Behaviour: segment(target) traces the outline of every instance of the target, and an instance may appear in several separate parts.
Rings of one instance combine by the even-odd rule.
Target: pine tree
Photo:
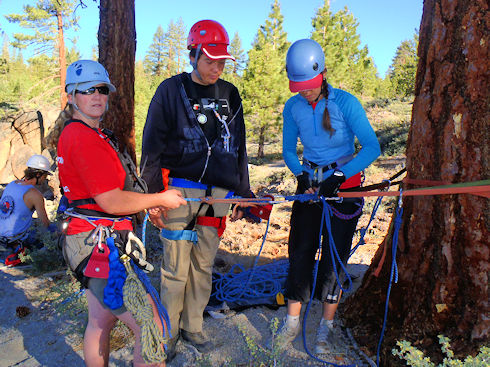
[[[228,47],[228,51],[231,55],[235,57],[235,62],[227,59],[222,77],[222,78],[233,83],[240,89],[241,85],[241,81],[242,73],[244,68],[245,56],[245,52],[242,47],[242,42],[239,36],[238,32],[236,32]]]
[[[283,18],[278,0],[274,0],[269,16],[264,25],[259,28],[252,48],[248,53],[248,62],[243,81],[244,112],[247,118],[246,125],[251,139],[258,143],[257,158],[264,158],[264,143],[276,140],[281,130],[282,112],[283,106],[289,96],[288,81],[285,71],[285,55],[288,48],[287,35],[282,28]]]
[[[352,92],[356,94],[366,94],[363,90],[365,86],[372,83],[376,79],[376,69],[371,58],[368,57],[368,47],[360,48],[361,43],[359,34],[357,34],[358,22],[346,7],[334,14],[330,10],[329,0],[326,0],[323,7],[318,9],[312,21],[313,30],[311,37],[321,45],[325,54],[325,60],[328,81],[332,86],[341,88]],[[366,83],[369,79],[371,83]]]
[[[170,21],[166,34],[165,50],[167,59],[167,72],[166,77],[168,77],[183,72],[188,61],[186,42],[187,40],[187,33],[185,25],[181,17],[180,17],[175,24],[173,20]]]
[[[413,95],[415,84],[415,79],[417,68],[418,59],[417,55],[418,41],[418,32],[416,31],[412,39],[403,41],[398,47],[394,58],[389,68],[389,76],[394,94],[397,96],[405,97]]]
[[[76,46],[76,44],[74,44],[66,53],[66,60],[68,65],[76,61],[77,60],[81,59],[81,55],[80,52]]]
[[[77,18],[70,17],[73,13],[77,0],[39,0],[35,6],[25,5],[23,14],[11,14],[5,15],[8,21],[14,23],[18,23],[21,27],[34,30],[34,34],[28,34],[18,33],[14,34],[15,41],[11,45],[17,48],[22,49],[35,44],[37,53],[49,53],[52,49],[57,49],[60,84],[60,99],[62,109],[66,103],[66,96],[64,92],[66,63],[65,54],[64,31],[69,28],[77,25]]]
[[[8,62],[10,61],[9,44],[9,40],[7,35],[5,33],[3,36],[2,53],[1,57],[7,61]]]
[[[287,40],[287,33],[283,29],[283,22],[284,18],[280,11],[280,4],[278,0],[274,0],[274,2],[271,7],[271,13],[269,14],[269,18],[265,21],[265,25],[260,26],[259,35],[262,37],[271,45],[273,49],[277,49],[281,53],[286,53],[288,48],[289,48],[290,44]]]
[[[9,54],[9,45],[8,36],[4,33],[2,49],[2,53],[0,59],[0,74],[7,74],[9,70],[10,55]]]
[[[146,73],[154,76],[161,77],[164,71],[166,59],[165,52],[165,47],[166,37],[162,27],[159,25],[153,37],[153,42],[150,46],[147,55],[146,55],[143,63],[144,69]]]

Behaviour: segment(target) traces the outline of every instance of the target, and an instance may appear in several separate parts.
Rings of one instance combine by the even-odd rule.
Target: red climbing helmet
[[[224,27],[218,22],[211,20],[202,20],[195,23],[190,30],[187,41],[187,47],[189,50],[194,49],[201,49],[210,59],[229,59],[236,60],[233,56],[228,53],[227,46],[230,44],[228,35]]]

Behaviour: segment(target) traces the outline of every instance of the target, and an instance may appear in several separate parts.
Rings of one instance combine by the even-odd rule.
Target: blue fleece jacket
[[[312,171],[306,167],[303,167],[297,155],[297,142],[299,138],[304,148],[303,157],[309,161],[321,166],[336,162],[341,158],[353,155],[355,151],[354,138],[357,137],[362,147],[352,160],[338,167],[348,178],[363,170],[377,158],[381,153],[378,139],[367,118],[364,110],[358,99],[349,93],[342,90],[333,88],[329,84],[328,107],[332,126],[335,130],[332,136],[322,126],[322,117],[327,101],[323,98],[319,101],[314,109],[300,94],[293,96],[286,102],[283,113],[283,156],[286,164],[294,175],[299,175],[303,171]]]

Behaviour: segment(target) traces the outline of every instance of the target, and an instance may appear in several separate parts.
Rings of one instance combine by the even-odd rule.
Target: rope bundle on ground
[[[230,304],[234,303],[244,305],[248,304],[252,301],[257,304],[261,302],[270,299],[278,294],[283,292],[284,284],[288,270],[288,260],[281,260],[272,263],[254,267],[250,269],[246,270],[239,264],[235,264],[227,274],[218,274],[213,283],[216,291],[211,295],[220,301],[224,301]]]

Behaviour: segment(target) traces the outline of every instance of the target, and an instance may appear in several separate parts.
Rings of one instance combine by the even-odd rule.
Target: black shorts
[[[290,224],[289,247],[289,269],[286,287],[286,295],[288,299],[306,303],[310,300],[313,281],[313,273],[315,262],[315,255],[319,247],[320,226],[322,217],[323,204],[319,202],[307,203],[296,201],[293,205]],[[339,302],[340,290],[332,264],[332,259],[327,228],[323,224],[323,231],[322,252],[318,269],[317,278],[314,297],[323,302],[335,303]],[[360,213],[351,219],[342,219],[334,215],[330,218],[332,235],[337,251],[344,266],[348,259],[352,243],[352,239],[355,232]],[[362,199],[352,199],[339,203],[329,204],[341,213],[347,215],[355,214],[362,204]],[[346,279],[339,263],[335,260],[338,274],[341,282]]]

